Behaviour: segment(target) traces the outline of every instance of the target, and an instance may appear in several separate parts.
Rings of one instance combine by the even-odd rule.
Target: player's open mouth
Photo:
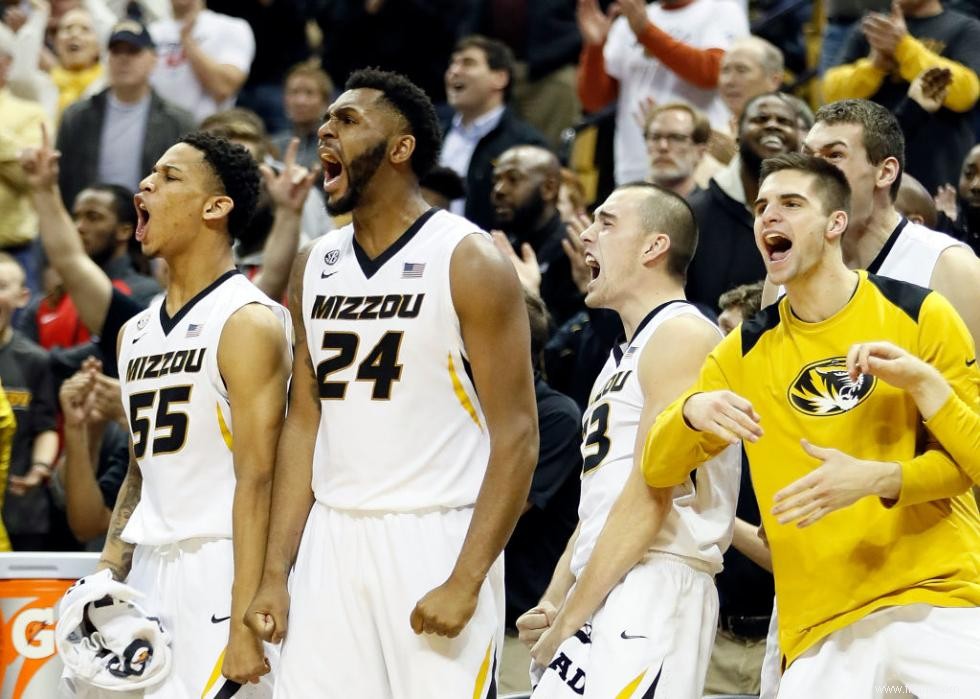
[[[138,220],[135,235],[136,240],[140,242],[144,240],[150,217],[150,213],[142,199],[141,193],[134,196],[134,205],[136,209]]]
[[[324,173],[324,182],[323,189],[328,194],[336,192],[341,186],[341,182],[344,172],[344,166],[335,155],[327,151],[321,150],[320,154],[320,158]]]
[[[593,283],[598,277],[600,273],[601,269],[599,262],[590,254],[586,253],[585,258],[585,262],[590,269]]]
[[[792,246],[792,241],[786,237],[778,233],[764,233],[764,242],[769,260],[775,263],[783,261],[789,256]]]

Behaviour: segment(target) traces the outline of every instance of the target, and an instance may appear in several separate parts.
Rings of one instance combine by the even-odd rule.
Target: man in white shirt
[[[170,0],[174,19],[160,20],[151,24],[149,30],[158,49],[158,63],[151,80],[152,87],[164,98],[191,112],[198,121],[216,112],[231,107],[248,74],[255,52],[254,35],[246,21],[206,10],[204,0]]]

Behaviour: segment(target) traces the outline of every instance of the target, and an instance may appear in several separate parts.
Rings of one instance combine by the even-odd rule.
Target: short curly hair
[[[425,92],[401,74],[372,68],[358,70],[351,74],[345,85],[345,90],[364,89],[374,89],[383,93],[384,100],[404,118],[416,142],[411,161],[412,170],[420,180],[437,164],[442,140],[441,131],[435,109]]]
[[[177,143],[184,143],[200,151],[213,172],[223,191],[234,202],[234,206],[228,218],[228,230],[232,239],[238,239],[245,231],[255,212],[260,190],[260,176],[257,163],[246,148],[214,134],[198,131],[186,135],[179,139]]]

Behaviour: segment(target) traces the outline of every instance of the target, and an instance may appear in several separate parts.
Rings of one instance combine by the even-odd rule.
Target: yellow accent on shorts
[[[473,694],[473,699],[481,699],[486,682],[490,666],[490,660],[492,656],[493,640],[488,645],[484,659],[477,674]],[[450,366],[453,363],[450,357]]]
[[[233,437],[226,423],[221,410],[220,404],[216,403],[216,409],[219,428],[222,436],[229,450],[233,450]]]
[[[206,696],[215,684],[221,677],[221,670],[225,654],[225,648],[219,655],[211,674],[201,694],[201,699],[205,699]]]
[[[467,411],[476,425],[482,430],[483,428],[477,413],[457,374],[451,353],[448,356],[448,368],[454,391],[463,408]]]
[[[616,695],[616,699],[628,699],[640,684],[646,674],[645,670],[632,681]]]

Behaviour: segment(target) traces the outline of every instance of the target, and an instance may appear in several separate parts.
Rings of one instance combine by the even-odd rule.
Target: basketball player
[[[829,468],[841,475],[863,471],[877,474],[875,497],[863,497],[809,527],[782,525],[765,505],[760,508],[772,553],[779,611],[779,634],[787,668],[779,688],[779,697],[866,697],[894,693],[903,686],[917,696],[943,696],[979,684],[980,673],[974,659],[980,644],[980,525],[975,504],[967,494],[971,481],[933,440],[919,448],[921,416],[909,395],[869,376],[850,379],[845,359],[851,345],[884,337],[937,367],[962,399],[976,398],[972,377],[973,343],[964,323],[943,297],[920,287],[846,268],[840,242],[848,223],[848,184],[841,171],[816,157],[793,154],[765,160],[755,212],[755,237],[771,280],[786,287],[786,297],[725,338],[709,356],[695,387],[661,414],[646,440],[642,472],[650,486],[666,487],[683,482],[691,468],[742,438],[759,503],[769,503],[779,489],[817,468]]]
[[[721,337],[720,330],[684,299],[686,272],[697,243],[697,229],[691,207],[679,196],[652,184],[620,186],[596,211],[593,224],[582,233],[586,261],[594,272],[584,300],[589,306],[615,309],[623,323],[627,337],[614,349],[595,382],[584,420],[583,469],[579,524],[540,604],[517,620],[523,640],[534,643],[531,653],[540,677],[534,697],[616,697],[661,695],[680,698],[701,696],[717,623],[718,601],[713,575],[721,570],[723,552],[730,544],[739,482],[739,450],[734,446],[700,468],[696,488],[690,477],[673,489],[648,489],[634,458],[657,414],[695,381],[702,362]]]
[[[285,637],[275,696],[296,699],[311,697],[495,697],[497,657],[502,643],[504,604],[500,554],[525,504],[538,449],[528,322],[522,291],[512,266],[471,222],[425,204],[417,180],[435,163],[440,139],[434,109],[425,94],[401,75],[365,69],[350,76],[344,93],[331,105],[318,136],[329,212],[353,214],[352,224],[327,234],[296,259],[289,296],[297,338],[289,409],[278,456],[270,540],[261,587],[248,612],[248,623],[273,640]],[[287,594],[287,576],[296,562]]]
[[[287,313],[234,270],[231,245],[235,232],[243,230],[254,209],[258,191],[258,167],[244,148],[207,134],[190,134],[168,150],[141,184],[135,199],[139,220],[136,234],[145,255],[163,258],[171,269],[166,295],[124,325],[117,342],[123,403],[131,427],[133,459],[117,499],[99,566],[145,594],[145,607],[158,614],[173,639],[174,668],[165,683],[145,693],[153,697],[230,697],[240,683],[256,682],[270,670],[261,641],[243,623],[244,611],[257,586],[263,565],[275,448],[284,413],[289,361]],[[43,147],[30,168],[37,185],[56,175],[56,157]],[[240,690],[235,697],[271,697],[271,681],[263,677],[261,685]]]
[[[805,138],[803,152],[823,158],[843,171],[851,188],[852,199],[848,230],[841,243],[845,262],[851,269],[865,269],[872,273],[934,289],[947,297],[966,322],[975,342],[980,342],[980,304],[976,303],[977,290],[980,286],[980,263],[969,247],[952,237],[908,221],[895,208],[905,160],[905,140],[894,114],[878,104],[864,99],[848,99],[825,105],[816,112],[816,122]],[[775,301],[776,289],[769,283],[764,294],[763,307]]]

